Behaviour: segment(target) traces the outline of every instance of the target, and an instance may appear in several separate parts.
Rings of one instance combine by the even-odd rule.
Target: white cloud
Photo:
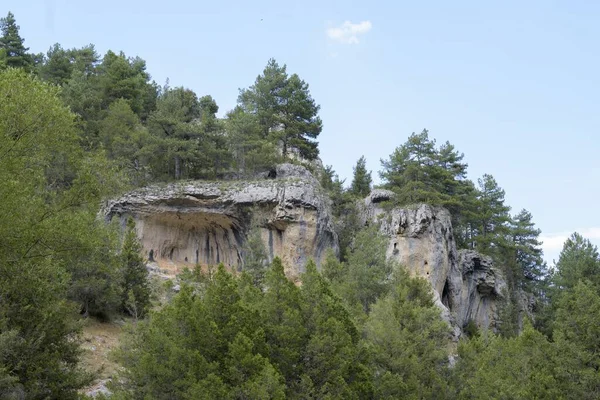
[[[345,21],[344,23],[337,27],[328,28],[326,32],[328,37],[333,40],[346,44],[359,44],[359,36],[365,34],[370,31],[372,27],[372,23],[368,20],[357,23],[353,23],[349,21]]]
[[[540,236],[540,240],[543,242],[542,247],[544,252],[544,256],[549,265],[555,260],[556,262],[566,240],[570,237],[573,232],[577,232],[585,238],[590,240],[594,245],[600,245],[600,227],[593,227],[591,228],[578,229],[571,232],[565,232],[543,235]]]

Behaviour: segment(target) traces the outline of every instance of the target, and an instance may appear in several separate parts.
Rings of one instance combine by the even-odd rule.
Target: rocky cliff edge
[[[259,230],[270,260],[278,255],[283,261],[288,276],[294,279],[304,272],[306,264],[311,258],[319,265],[328,249],[338,252],[338,242],[329,209],[329,200],[322,192],[316,179],[303,167],[290,164],[281,164],[255,181],[200,182],[194,181],[152,186],[137,190],[106,203],[103,213],[108,221],[118,217],[123,224],[130,215],[135,219],[137,232],[147,259],[162,265],[168,264],[182,266],[223,264],[237,270],[243,263],[243,249],[249,231],[254,227]]]
[[[498,319],[498,307],[503,298],[506,281],[500,269],[495,266],[490,258],[470,250],[457,250],[449,211],[423,204],[408,207],[392,208],[383,205],[393,197],[393,192],[378,189],[373,191],[360,205],[362,219],[365,224],[379,223],[381,232],[389,238],[387,253],[388,258],[407,268],[411,275],[425,278],[431,283],[437,305],[441,308],[443,318],[449,322],[453,328],[455,338],[459,337],[464,327],[472,320],[479,328],[495,330]]]

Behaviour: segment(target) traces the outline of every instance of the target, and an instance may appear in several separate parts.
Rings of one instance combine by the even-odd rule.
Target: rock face
[[[490,258],[473,251],[457,251],[454,239],[450,215],[447,210],[423,204],[412,207],[387,209],[382,203],[391,199],[394,193],[384,190],[374,190],[360,206],[363,223],[380,223],[380,231],[390,238],[386,256],[407,268],[411,275],[426,278],[432,285],[436,302],[442,310],[442,315],[454,327],[454,334],[457,339],[462,329],[472,320],[482,329],[495,329],[497,320],[498,304],[506,284],[505,280],[500,271],[493,264]]]
[[[504,276],[500,270],[494,266],[491,258],[470,250],[459,250],[458,266],[461,276],[461,286],[456,290],[454,285],[450,293],[454,295],[448,300],[458,306],[456,307],[451,306],[457,314],[457,320],[462,322],[463,326],[471,320],[475,321],[479,327],[496,327],[499,300],[503,300],[507,284]],[[457,283],[458,279],[454,278]]]
[[[257,225],[269,257],[281,256],[289,277],[296,278],[305,270],[306,263],[312,258],[319,265],[328,248],[338,252],[338,242],[329,211],[329,203],[315,178],[303,167],[290,164],[281,164],[257,181],[201,182],[197,181],[149,187],[132,192],[105,205],[103,212],[108,222],[117,216],[123,224],[130,215],[136,222],[136,228],[147,258],[151,261],[164,262],[181,265],[211,265],[222,263],[236,270],[243,264],[243,247],[248,233],[253,225]]]

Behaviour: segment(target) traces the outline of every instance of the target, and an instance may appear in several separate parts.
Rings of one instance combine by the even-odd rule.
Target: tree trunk
[[[288,151],[287,140],[285,139],[282,140],[283,145],[282,150],[282,155],[284,158],[287,157]]]
[[[181,160],[179,156],[175,156],[174,160],[175,164],[175,179],[178,180],[180,179],[181,175]]]

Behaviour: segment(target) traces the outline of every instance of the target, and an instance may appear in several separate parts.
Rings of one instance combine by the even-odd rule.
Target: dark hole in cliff
[[[175,248],[171,248],[169,256],[170,261],[171,260],[173,259],[174,249]]]
[[[376,204],[381,203],[385,201],[389,201],[390,199],[390,197],[385,195],[380,195],[382,196],[377,196],[373,197],[372,202],[374,204]]]
[[[394,243],[394,250],[397,250],[397,243]]]
[[[481,267],[481,262],[480,258],[473,258],[473,262],[474,270],[480,269]]]
[[[154,251],[152,248],[149,253],[149,261],[153,262],[154,260]]]
[[[188,257],[186,257],[184,258],[185,262],[188,262]]]
[[[425,260],[424,263],[424,265],[428,265],[428,261]]]
[[[451,308],[449,302],[450,304],[449,289],[448,280],[446,280],[443,290],[442,295],[442,300],[441,298],[442,304],[443,304],[449,309]]]
[[[272,169],[270,170],[269,171],[267,177],[269,179],[276,179],[277,175],[276,169]]]

